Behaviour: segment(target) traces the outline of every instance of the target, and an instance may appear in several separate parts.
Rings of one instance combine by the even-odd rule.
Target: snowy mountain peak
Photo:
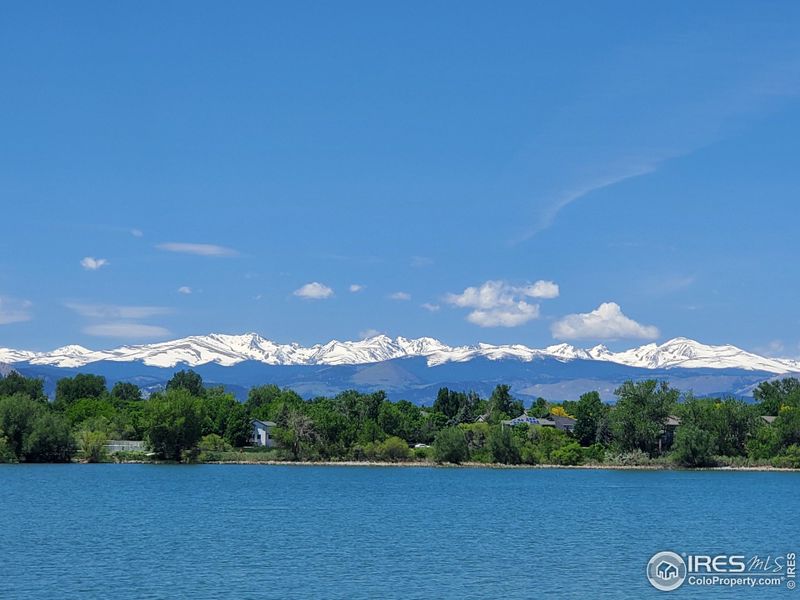
[[[480,343],[470,346],[450,346],[432,337],[409,338],[401,337],[393,338],[382,334],[358,341],[333,341],[306,347],[295,342],[283,344],[268,340],[255,332],[238,335],[218,334],[195,336],[151,344],[124,346],[109,350],[94,351],[78,345],[68,345],[49,352],[37,352],[0,348],[0,362],[41,364],[62,367],[79,367],[99,361],[138,362],[158,367],[195,366],[211,363],[228,366],[247,361],[255,361],[271,365],[347,365],[375,363],[399,358],[424,357],[430,367],[450,362],[467,362],[475,359],[531,361],[551,359],[567,362],[577,360],[610,362],[646,369],[699,368],[719,369],[732,368],[773,373],[800,373],[800,363],[792,360],[763,357],[730,345],[708,345],[683,337],[671,339],[661,344],[651,343],[620,352],[613,352],[603,345],[582,349],[566,343],[552,345],[540,350],[519,344],[499,345]]]

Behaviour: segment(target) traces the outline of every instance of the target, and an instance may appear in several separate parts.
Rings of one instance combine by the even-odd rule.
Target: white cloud
[[[551,331],[554,338],[562,340],[592,339],[597,340],[638,339],[656,339],[660,334],[657,326],[641,324],[623,314],[619,305],[613,302],[607,302],[601,304],[598,308],[588,313],[582,313],[567,315],[552,325]]]
[[[366,288],[365,287],[364,285],[360,284],[351,284],[349,287],[349,291],[352,293],[356,293],[361,291]]]
[[[237,250],[227,247],[212,244],[192,243],[169,242],[167,243],[157,244],[156,248],[167,251],[172,252],[189,254],[201,256],[214,257],[229,257],[236,256],[240,253]]]
[[[17,299],[6,296],[0,296],[0,325],[2,325],[31,320],[32,316],[30,311],[32,304],[30,301]]]
[[[191,287],[187,286],[180,286],[177,291],[182,294],[186,295],[190,295],[193,291]]]
[[[305,299],[326,299],[330,297],[334,294],[333,289],[319,282],[309,282],[293,292],[294,295]]]
[[[143,231],[137,228],[134,228],[130,230],[130,234],[135,237],[143,237],[144,234]]]
[[[170,334],[169,330],[163,327],[138,323],[122,322],[107,323],[91,325],[84,328],[83,332],[88,335],[102,337],[129,338],[154,338],[166,336]]]
[[[376,329],[371,328],[363,331],[359,332],[360,339],[366,339],[374,337],[382,334],[382,332]]]
[[[408,293],[403,291],[399,291],[391,294],[389,296],[390,299],[398,301],[407,301],[411,300],[411,295]]]
[[[430,312],[436,312],[440,310],[440,306],[438,304],[428,303],[422,303],[421,307]]]
[[[94,271],[100,269],[100,268],[109,264],[109,260],[102,258],[96,258],[88,256],[83,258],[80,262],[81,266],[86,270]]]
[[[77,303],[73,302],[69,302],[64,305],[76,313],[84,317],[96,319],[116,319],[131,320],[145,319],[154,316],[170,314],[172,310],[166,307],[154,306],[135,306]]]
[[[539,317],[539,304],[530,304],[524,301],[518,303],[488,310],[477,309],[469,313],[467,317],[468,321],[482,327],[516,327],[524,324]]]
[[[539,304],[527,302],[529,298],[542,299],[550,299],[559,296],[559,286],[551,281],[542,280],[523,285],[513,285],[507,282],[498,280],[490,280],[477,287],[468,287],[461,294],[446,294],[445,301],[454,306],[474,309],[467,317],[468,321],[483,327],[516,327],[539,317]]]

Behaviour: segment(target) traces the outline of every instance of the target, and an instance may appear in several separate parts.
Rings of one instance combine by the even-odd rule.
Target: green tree
[[[16,371],[12,371],[4,377],[0,377],[0,397],[18,394],[24,394],[37,401],[45,402],[47,399],[44,392],[44,384],[41,379],[24,377]]]
[[[62,415],[47,411],[43,411],[37,414],[31,433],[26,439],[23,451],[27,462],[69,462],[76,452],[76,446],[69,423]]]
[[[439,463],[447,463],[459,464],[469,459],[469,450],[464,433],[459,427],[448,427],[439,431],[436,435],[433,446],[435,460]]]
[[[135,384],[128,382],[116,382],[111,391],[111,396],[116,400],[120,402],[137,402],[142,400],[141,389]]]
[[[202,402],[185,389],[174,387],[162,394],[156,395],[146,402],[143,418],[145,427],[145,438],[152,450],[163,458],[178,461],[182,460],[184,453],[194,449],[201,437],[205,418]]]
[[[490,419],[493,423],[497,423],[505,419],[516,417],[523,413],[524,409],[523,403],[512,397],[509,385],[501,384],[496,386],[489,399],[488,404],[488,408],[490,415]]]
[[[38,402],[31,399],[27,394],[21,393],[6,397],[0,397],[0,429],[3,433],[9,450],[19,459],[23,457],[26,443],[33,430],[37,417],[45,410],[45,406]]]
[[[580,445],[575,441],[570,441],[554,450],[551,455],[551,459],[555,464],[568,466],[566,465],[578,465],[582,463],[584,459],[584,453]]]
[[[225,424],[224,440],[233,447],[241,448],[249,443],[252,432],[252,422],[245,407],[241,404],[237,402],[231,409],[228,414]]]
[[[678,427],[676,434],[673,453],[673,458],[678,464],[688,467],[698,467],[709,466],[713,464],[714,442],[712,434],[692,424],[686,425],[682,425]]]
[[[627,381],[614,392],[619,397],[615,407],[611,412],[611,426],[615,442],[624,453],[638,449],[654,457],[659,451],[659,444],[667,418],[674,409],[679,397],[679,391],[672,388],[665,382],[660,383],[654,380],[638,382]]]
[[[528,412],[529,415],[538,418],[544,418],[548,416],[550,412],[550,405],[547,400],[539,396],[532,404]]]
[[[77,437],[79,456],[88,463],[96,463],[101,462],[105,459],[107,454],[105,446],[108,441],[107,435],[102,431],[82,430],[78,432]]]
[[[499,426],[493,426],[489,433],[488,440],[488,449],[492,458],[493,462],[505,464],[518,464],[521,462],[520,449],[514,437],[510,428]]]
[[[107,393],[105,377],[89,374],[83,374],[81,373],[72,378],[67,377],[60,379],[57,383],[56,387],[54,407],[60,410],[64,410],[79,399],[89,398],[98,399]]]
[[[608,416],[609,410],[609,406],[602,401],[600,394],[596,391],[592,391],[581,395],[578,401],[573,408],[576,421],[573,433],[582,446],[589,446],[597,442],[601,442],[606,441],[601,437],[604,433],[603,425]]]
[[[786,378],[775,381],[766,381],[759,384],[754,390],[753,395],[758,405],[759,415],[765,415],[778,416],[782,406],[792,406],[796,407],[800,406],[800,380],[793,378]]]
[[[380,444],[380,455],[382,459],[394,462],[399,461],[406,460],[411,456],[411,451],[406,441],[393,435]]]
[[[166,389],[171,390],[183,389],[195,397],[202,397],[205,393],[202,377],[193,370],[182,370],[175,373],[171,379],[167,382]]]

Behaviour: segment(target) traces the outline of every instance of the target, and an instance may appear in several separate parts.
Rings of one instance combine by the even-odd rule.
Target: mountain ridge
[[[92,350],[79,345],[67,345],[48,352],[37,352],[0,347],[0,362],[10,364],[21,363],[69,368],[83,367],[99,361],[124,362],[139,362],[148,366],[172,368],[182,364],[191,367],[209,364],[232,366],[245,361],[254,361],[269,365],[291,366],[296,365],[367,365],[401,358],[424,357],[429,367],[452,363],[468,362],[478,358],[486,358],[492,361],[509,360],[531,362],[541,359],[554,359],[565,363],[580,360],[606,362],[646,369],[739,369],[777,374],[800,373],[800,361],[760,356],[732,345],[707,345],[685,337],[677,337],[660,344],[652,343],[614,353],[602,344],[583,350],[565,342],[538,349],[519,344],[496,345],[484,343],[461,346],[450,346],[432,337],[409,338],[378,335],[358,341],[331,341],[306,347],[296,343],[280,344],[253,333],[235,335],[212,333],[150,344],[126,345],[108,350]]]

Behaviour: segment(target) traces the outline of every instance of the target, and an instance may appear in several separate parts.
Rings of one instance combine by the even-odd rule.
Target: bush
[[[492,458],[493,462],[505,464],[518,464],[521,462],[520,451],[513,436],[512,431],[508,428],[500,426],[491,428],[488,439],[488,448]]]
[[[672,457],[674,461],[683,466],[688,467],[700,467],[713,465],[714,441],[712,435],[708,432],[693,425],[685,425],[678,428],[675,436],[674,451]]]
[[[151,462],[151,456],[149,456],[147,452],[141,451],[119,451],[112,454],[113,460],[118,463],[125,462]]]
[[[201,452],[220,452],[233,450],[232,449],[231,445],[219,435],[213,433],[202,437],[198,445]]]
[[[607,452],[605,458],[606,463],[617,466],[645,466],[651,464],[652,461],[648,454],[640,450],[637,449],[630,452],[617,453]]]
[[[603,463],[606,456],[606,448],[601,444],[593,444],[590,446],[582,449],[584,461],[594,463]]]
[[[433,449],[429,447],[419,447],[413,449],[413,454],[415,459],[420,460],[428,460],[432,459],[433,455]]]
[[[435,438],[433,447],[435,460],[439,463],[450,463],[459,464],[469,459],[469,450],[465,436],[463,431],[456,427],[449,427],[439,431]]]
[[[34,422],[32,431],[25,444],[24,453],[26,461],[35,462],[69,462],[76,451],[76,446],[68,423],[65,418],[60,415],[52,413],[41,413]]]
[[[4,436],[0,430],[0,463],[8,463],[17,462],[16,457],[11,448],[5,436]]]
[[[551,458],[556,464],[563,465],[577,465],[583,463],[583,451],[581,447],[578,443],[573,441],[553,451]]]
[[[107,455],[105,446],[107,442],[107,437],[105,433],[100,431],[91,431],[83,430],[77,433],[79,456],[87,462],[92,463],[101,462],[106,459]]]
[[[394,462],[406,460],[410,457],[411,451],[406,441],[396,436],[390,437],[380,444],[379,453],[382,459]]]
[[[787,447],[782,454],[772,460],[772,466],[780,468],[787,468],[800,469],[800,445],[794,444]]]

